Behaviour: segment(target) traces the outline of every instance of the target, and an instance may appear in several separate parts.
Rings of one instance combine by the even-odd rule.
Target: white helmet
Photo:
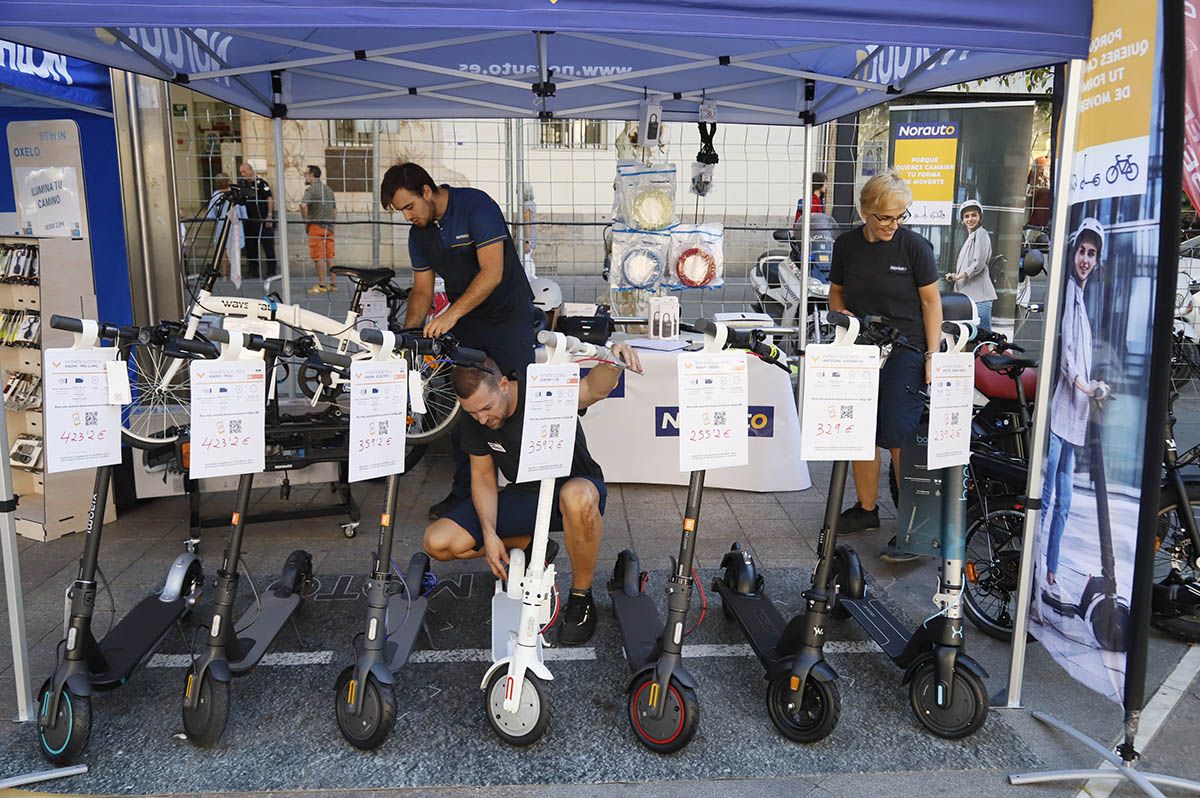
[[[533,304],[547,314],[560,309],[563,303],[563,297],[559,285],[554,281],[544,277],[536,277],[529,281],[533,296]]]
[[[1078,227],[1072,234],[1070,240],[1070,244],[1073,249],[1078,246],[1078,240],[1080,235],[1086,231],[1092,234],[1098,239],[1098,260],[1103,256],[1105,240],[1105,234],[1104,229],[1099,220],[1093,217],[1085,217],[1080,223]]]
[[[961,218],[962,214],[970,208],[974,208],[978,214],[982,217],[983,213],[982,205],[978,200],[972,199],[968,199],[961,204],[959,210],[959,217]]]

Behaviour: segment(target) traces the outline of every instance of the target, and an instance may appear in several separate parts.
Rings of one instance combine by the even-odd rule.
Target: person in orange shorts
[[[334,192],[321,181],[321,167],[309,164],[305,172],[306,188],[300,203],[301,213],[306,222],[310,255],[314,262],[318,280],[317,284],[308,289],[309,294],[326,293],[336,290],[336,277],[328,272],[334,263],[335,245],[333,225],[336,217],[336,202]]]

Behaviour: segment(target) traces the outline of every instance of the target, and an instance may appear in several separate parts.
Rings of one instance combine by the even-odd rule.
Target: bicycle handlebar
[[[726,325],[726,339],[723,349],[742,349],[752,352],[765,362],[790,372],[789,368],[786,364],[786,356],[775,346],[766,342],[767,333],[762,329],[737,329]],[[719,324],[709,319],[701,318],[690,326],[696,332],[712,337],[719,333]]]
[[[97,321],[98,327],[98,337],[102,340],[119,340],[130,341],[139,340],[142,336],[142,330],[134,326],[121,326]],[[52,328],[74,333],[83,333],[84,323],[82,319],[55,314],[50,317],[50,324]]]
[[[869,314],[858,318],[861,324],[859,337],[869,344],[880,346],[889,344],[923,354],[923,350],[909,343],[903,335],[881,315]],[[851,316],[843,312],[830,310],[826,315],[827,320],[839,327],[848,328]]]
[[[481,366],[487,358],[487,354],[480,350],[460,345],[452,334],[448,334],[435,338],[426,337],[406,332],[396,334],[394,351],[411,350],[417,355],[446,356],[457,365],[472,366]],[[384,342],[383,331],[376,329],[365,329],[360,334],[360,339],[365,343],[378,346]]]

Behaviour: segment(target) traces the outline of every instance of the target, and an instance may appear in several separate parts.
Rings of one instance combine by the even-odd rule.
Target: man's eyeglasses
[[[876,214],[871,215],[880,223],[885,225],[898,224],[902,223],[911,217],[911,213],[909,210],[905,210],[904,213],[898,216],[891,216]]]

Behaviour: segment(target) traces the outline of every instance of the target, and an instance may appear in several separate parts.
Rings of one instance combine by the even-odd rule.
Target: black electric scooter
[[[91,696],[94,691],[112,690],[124,685],[132,675],[154,653],[168,632],[189,614],[203,593],[203,570],[192,540],[172,564],[161,591],[140,601],[99,641],[91,630],[96,598],[98,564],[112,465],[97,468],[78,574],[67,595],[71,605],[65,640],[60,643],[62,658],[39,691],[38,737],[41,754],[52,763],[65,764],[76,760],[89,742],[92,720]],[[100,323],[97,338],[116,342],[166,343],[166,332]],[[171,341],[180,352],[205,356],[213,355],[211,344],[171,337]],[[50,325],[55,329],[81,334],[86,327],[81,319],[52,315]]]
[[[682,649],[693,584],[693,560],[706,472],[702,470],[691,473],[681,534],[679,556],[671,561],[672,574],[667,585],[667,616],[665,625],[660,621],[655,600],[643,591],[647,574],[641,571],[636,551],[628,548],[619,554],[608,590],[622,638],[625,654],[634,675],[627,689],[627,711],[631,726],[639,741],[648,748],[659,753],[670,753],[681,749],[689,743],[698,728],[699,705],[696,693],[697,682],[682,663]],[[692,329],[704,334],[706,352],[734,348],[751,350],[768,362],[788,368],[779,362],[780,351],[764,341],[765,334],[760,331],[733,331],[724,325],[700,319]]]
[[[213,614],[204,650],[188,670],[182,704],[183,725],[189,741],[204,748],[215,744],[224,731],[228,719],[231,677],[247,674],[259,663],[278,633],[308,597],[306,592],[312,581],[312,557],[305,550],[297,549],[288,556],[273,589],[264,595],[234,623],[232,614],[239,580],[238,568],[245,524],[254,474],[241,474],[229,536],[216,582]],[[312,351],[314,347],[311,337],[290,341],[243,334],[243,346],[250,351],[263,351],[266,356],[266,373],[271,375],[274,359]],[[208,337],[228,344],[229,333],[215,328]]]
[[[969,473],[967,465],[941,468],[941,522],[938,545],[940,556],[938,591],[932,598],[939,611],[911,631],[866,589],[864,571],[855,551],[848,546],[838,546],[843,565],[835,590],[840,604],[904,673],[902,683],[909,686],[910,706],[920,723],[935,735],[947,739],[960,739],[976,732],[986,721],[989,703],[983,682],[989,675],[978,662],[965,653],[963,610],[966,514]],[[948,321],[943,324],[943,333],[964,336],[971,334],[971,326]],[[943,317],[969,320],[974,311],[957,315],[943,297]]]
[[[429,556],[422,551],[413,555],[403,578],[393,575],[391,561],[401,473],[388,475],[384,509],[380,521],[378,544],[371,575],[366,584],[367,614],[361,645],[355,645],[355,664],[346,667],[338,676],[335,688],[335,718],[341,733],[350,744],[362,750],[371,750],[380,746],[393,729],[396,718],[395,674],[407,663],[423,625],[428,603],[425,587],[426,576],[431,573]],[[394,352],[406,355],[409,363],[415,363],[418,357],[431,356],[453,360],[456,365],[481,365],[487,357],[485,353],[457,345],[452,335],[432,339],[403,334],[395,337]],[[376,348],[384,345],[385,335],[381,330],[366,329],[360,334],[363,342]],[[349,357],[320,353],[323,362],[344,367],[349,365]]]
[[[1096,496],[1097,528],[1101,560],[1101,574],[1090,576],[1078,601],[1074,603],[1044,589],[1041,595],[1043,605],[1064,618],[1079,618],[1085,622],[1097,644],[1106,651],[1123,652],[1127,650],[1130,627],[1130,613],[1128,602],[1117,594],[1115,560],[1102,447],[1101,423],[1105,398],[1091,397],[1092,412],[1087,428],[1090,477]]]

